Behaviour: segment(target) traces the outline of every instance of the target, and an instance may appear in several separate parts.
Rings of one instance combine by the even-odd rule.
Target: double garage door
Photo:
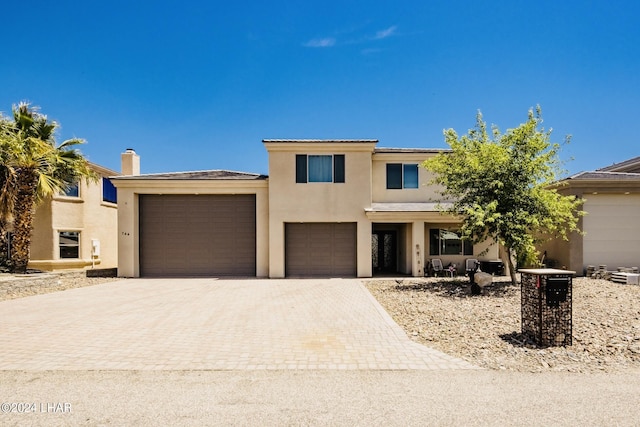
[[[148,277],[230,276],[256,276],[256,195],[139,195],[140,275]],[[288,223],[285,227],[285,274],[289,277],[319,276],[328,277],[356,277],[356,223]]]
[[[256,202],[255,195],[140,195],[139,201],[140,253],[140,276],[256,276]]]
[[[308,276],[339,277],[351,277],[356,276],[357,265],[356,242],[356,223],[288,223],[285,227],[285,273],[287,277]]]

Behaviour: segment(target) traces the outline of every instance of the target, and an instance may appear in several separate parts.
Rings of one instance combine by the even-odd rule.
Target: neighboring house
[[[571,194],[586,199],[582,209],[587,213],[581,220],[579,226],[585,234],[572,233],[568,241],[557,239],[547,243],[539,248],[547,252],[547,265],[558,267],[565,267],[581,275],[585,273],[587,266],[592,265],[597,268],[601,265],[606,265],[609,270],[614,270],[620,267],[640,267],[640,156],[632,159],[590,172],[582,172],[560,181],[559,192],[566,195]]]
[[[469,258],[493,260],[499,258],[497,245],[482,244],[474,246],[462,241],[456,231],[459,221],[448,215],[441,214],[436,203],[430,202],[436,195],[434,186],[428,185],[429,174],[419,163],[443,150],[376,148],[377,140],[263,140],[269,155],[269,176],[221,170],[152,174],[112,177],[118,192],[119,275],[127,277],[152,276],[252,276],[277,278],[307,276],[342,277],[370,277],[376,274],[404,274],[423,277],[428,260],[439,257],[445,264],[456,263],[459,273],[464,271],[464,261]],[[123,156],[123,170],[139,170],[139,156],[129,149]]]
[[[82,182],[62,194],[52,197],[39,205],[36,210],[31,243],[29,268],[52,270],[89,267],[112,268],[117,267],[117,191],[108,177],[119,174],[115,171],[90,163],[91,169],[96,172],[99,178],[96,182]]]

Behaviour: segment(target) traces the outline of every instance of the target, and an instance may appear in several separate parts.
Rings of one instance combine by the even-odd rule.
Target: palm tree
[[[12,169],[8,165],[8,160],[13,151],[12,146],[12,139],[9,132],[10,124],[7,120],[0,116],[0,269],[5,270],[9,267],[8,237],[9,225],[11,223],[14,203],[15,199],[15,192],[11,191],[16,179]]]
[[[13,107],[13,122],[8,130],[9,140],[5,145],[9,148],[4,153],[3,166],[7,175],[1,197],[11,201],[7,206],[13,215],[13,232],[10,265],[11,271],[25,274],[28,264],[35,209],[37,203],[66,189],[84,179],[97,179],[89,167],[88,162],[75,147],[85,141],[78,139],[65,140],[61,145],[56,145],[55,134],[58,124],[54,121],[50,121],[35,108],[26,103],[21,103]]]

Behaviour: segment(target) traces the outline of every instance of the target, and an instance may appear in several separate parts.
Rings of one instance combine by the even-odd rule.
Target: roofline
[[[588,193],[594,193],[601,192],[605,193],[630,192],[636,193],[640,188],[640,173],[618,172],[592,171],[583,171],[558,181],[549,186],[560,191],[574,191]],[[591,177],[583,177],[587,174],[595,174],[601,176]],[[627,179],[622,178],[623,176]]]
[[[600,171],[605,172],[614,171],[617,169],[624,168],[630,166],[637,165],[635,164],[640,164],[640,156],[639,156],[624,161],[612,164],[612,165],[597,169],[596,171]]]
[[[93,169],[96,169],[97,171],[102,173],[106,175],[122,175],[118,172],[90,161],[88,161],[89,166]]]
[[[373,143],[377,144],[379,141],[376,139],[263,139],[262,142],[265,143],[364,143],[368,144]]]
[[[572,181],[582,180],[586,181],[613,180],[619,180],[616,178],[624,176],[632,178],[636,178],[640,179],[640,173],[630,172],[618,172],[597,170],[595,171],[582,171],[563,179],[560,181],[574,180]],[[597,177],[582,177],[588,174],[593,174],[600,175]]]
[[[441,153],[452,152],[452,149],[426,148],[398,148],[383,147],[379,148],[375,148],[373,153],[416,153],[437,154]]]
[[[190,178],[183,178],[171,176],[165,176],[167,175],[190,174],[213,172],[222,172],[233,173],[247,176],[247,180],[259,180],[268,179],[268,175],[222,169],[214,169],[210,170],[184,171],[174,172],[164,172],[134,175],[121,175],[113,177],[113,179],[124,180],[146,180],[150,179],[159,180],[170,180],[168,179],[177,180],[200,180],[198,181],[209,180],[222,181],[227,180],[232,181],[242,180],[242,178],[200,178],[196,179]]]

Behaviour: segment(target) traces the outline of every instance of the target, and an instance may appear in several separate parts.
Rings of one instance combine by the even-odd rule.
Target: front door
[[[393,230],[385,230],[383,231],[374,231],[372,235],[372,250],[373,270],[374,274],[387,273],[397,273],[397,232]]]

